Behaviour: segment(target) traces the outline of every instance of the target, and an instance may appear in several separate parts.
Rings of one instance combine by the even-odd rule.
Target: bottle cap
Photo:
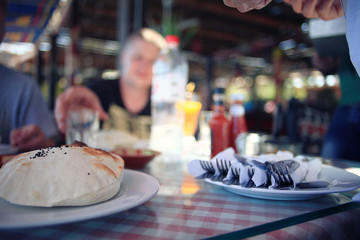
[[[179,37],[175,35],[169,35],[165,37],[167,43],[170,44],[179,44]]]

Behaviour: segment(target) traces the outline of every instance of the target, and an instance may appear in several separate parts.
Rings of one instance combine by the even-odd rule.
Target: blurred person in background
[[[338,74],[340,81],[341,97],[340,102],[332,118],[331,122],[324,139],[321,152],[321,156],[325,158],[334,158],[360,161],[360,83],[360,79],[356,71],[351,62],[348,53],[341,57],[326,57],[320,58],[317,54],[313,58],[313,65],[322,72],[325,76],[331,74]]]
[[[0,144],[10,144],[22,152],[51,146],[55,145],[55,140],[58,134],[58,132],[54,118],[51,112],[48,108],[44,100],[41,92],[35,81],[29,77],[6,67],[0,63],[0,87],[1,91],[0,98]],[[0,44],[5,34],[5,26],[7,7],[7,1],[0,0]]]
[[[123,46],[121,54],[120,78],[114,81],[110,80],[103,80],[93,81],[85,86],[73,86],[64,91],[56,100],[55,114],[58,126],[64,134],[66,130],[66,119],[69,111],[73,108],[89,108],[98,112],[101,120],[103,120],[102,128],[122,130],[135,135],[140,138],[146,139],[150,137],[151,121],[151,105],[150,100],[152,79],[153,75],[152,68],[161,50],[166,46],[166,42],[162,35],[152,29],[144,28],[131,34],[126,41]]]

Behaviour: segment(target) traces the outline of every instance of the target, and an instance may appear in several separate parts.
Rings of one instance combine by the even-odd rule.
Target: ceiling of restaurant
[[[35,0],[28,1],[18,0],[9,0],[9,5],[19,7],[27,12],[31,12],[25,27],[29,32],[33,27],[37,32],[39,27],[35,24],[43,13],[42,19],[47,19],[45,14],[51,13],[50,9],[54,4],[63,5],[61,13],[53,26],[50,22],[47,27],[40,27],[53,35],[55,31],[67,38],[71,35],[71,26],[77,26],[79,30],[79,37],[80,45],[83,46],[88,43],[88,51],[92,46],[101,47],[112,43],[110,51],[113,56],[117,54],[116,42],[118,35],[117,29],[118,9],[120,2],[128,2],[129,25],[127,30],[130,32],[139,26],[139,12],[142,17],[140,25],[144,27],[160,28],[164,12],[164,3],[171,4],[171,14],[177,18],[179,24],[184,30],[181,35],[181,39],[184,50],[197,53],[203,56],[218,56],[222,57],[235,56],[247,56],[267,58],[271,58],[274,47],[287,40],[291,40],[291,51],[286,52],[288,57],[294,59],[303,59],[307,57],[306,49],[311,45],[306,33],[301,30],[306,19],[300,15],[293,12],[292,8],[279,0],[273,0],[268,6],[261,10],[256,10],[246,13],[240,13],[235,9],[225,6],[222,0],[101,0],[57,0],[53,1]],[[13,36],[19,37],[24,41],[29,38],[29,34],[21,30],[25,28],[16,24],[23,24],[24,21],[11,21],[15,27]],[[16,10],[9,13],[15,15],[15,20],[20,11]],[[102,40],[111,40],[106,44],[101,44]],[[100,49],[100,53],[108,50]],[[61,14],[63,19],[58,19]],[[70,6],[74,6],[72,12]],[[23,32],[17,35],[17,31]]]
[[[282,41],[290,39],[294,39],[299,44],[304,42],[308,44],[307,36],[302,32],[301,27],[305,20],[302,16],[294,13],[290,7],[280,1],[275,0],[264,9],[243,14],[232,8],[225,6],[222,0],[146,0],[142,1],[143,7],[143,18],[142,25],[151,27],[161,22],[163,11],[162,2],[172,2],[172,14],[178,17],[181,23],[192,27],[194,35],[189,34],[189,29],[185,30],[183,35],[189,37],[189,41],[184,40],[185,44],[184,49],[207,55],[218,54],[227,54],[228,50],[233,53],[237,50],[240,54],[254,56],[261,56],[268,52]],[[94,0],[79,0],[79,4],[77,14],[82,37],[89,37],[112,40],[116,40],[117,1],[109,0],[98,1]],[[135,5],[137,1],[130,1],[130,17],[129,31],[133,28],[134,11],[138,8]]]

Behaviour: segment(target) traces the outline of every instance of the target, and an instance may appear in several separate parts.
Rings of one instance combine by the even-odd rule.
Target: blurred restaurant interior
[[[291,136],[293,140],[303,140],[304,134],[290,132],[291,129],[306,129],[311,136],[312,146],[304,152],[318,155],[321,142],[332,114],[340,99],[339,77],[335,74],[324,75],[312,65],[312,58],[317,51],[316,45],[322,46],[311,37],[311,23],[301,15],[294,13],[291,7],[279,0],[274,0],[264,9],[241,14],[235,9],[225,6],[222,0],[120,0],[116,1],[106,0],[101,1],[93,0],[34,0],[28,1],[8,0],[9,6],[5,40],[0,49],[0,62],[29,75],[38,81],[52,110],[56,96],[68,86],[82,83],[94,78],[117,79],[120,74],[117,70],[118,55],[121,44],[129,32],[144,27],[154,28],[165,35],[174,33],[180,37],[181,49],[190,63],[189,81],[194,82],[196,96],[203,106],[203,110],[211,110],[211,97],[213,89],[220,86],[225,87],[227,98],[231,93],[239,92],[245,95],[246,118],[249,131]],[[296,121],[300,126],[292,126],[296,123],[286,119],[290,99],[294,99],[317,116],[310,116],[311,122]],[[344,39],[344,33],[326,39]]]
[[[225,5],[223,0],[8,0],[0,4],[7,2],[6,32],[0,47],[0,118],[0,239],[287,239],[341,239],[359,239],[360,175],[360,78],[350,59],[346,39],[344,17],[329,21],[305,18],[282,0],[273,0],[264,8],[244,13]],[[163,52],[156,42],[159,38],[167,47],[170,63],[163,64],[168,72],[155,71]],[[131,33],[142,28],[155,29],[164,36],[177,35],[170,40],[151,30],[152,42],[140,34],[126,41]],[[2,35],[3,10],[0,6],[0,40]],[[129,63],[125,68],[123,56],[127,54]],[[91,88],[92,80],[100,80],[95,87]],[[346,1],[359,6],[358,0]],[[336,60],[322,63],[328,57]],[[137,72],[147,72],[139,77]]]

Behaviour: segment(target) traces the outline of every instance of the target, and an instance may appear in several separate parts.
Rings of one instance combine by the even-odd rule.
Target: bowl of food
[[[125,163],[125,168],[132,169],[141,169],[145,167],[147,163],[148,163],[155,158],[158,154],[159,156],[160,152],[148,149],[141,149],[126,147],[118,147],[111,151],[111,152],[118,155],[124,159]]]

